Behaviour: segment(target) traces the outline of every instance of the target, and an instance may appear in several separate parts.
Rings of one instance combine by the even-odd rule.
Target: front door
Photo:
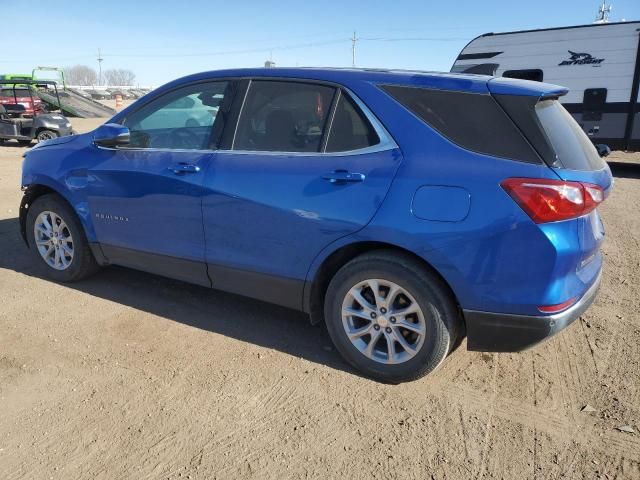
[[[89,185],[88,200],[97,239],[110,262],[205,285],[210,285],[204,260],[204,235],[202,225],[202,186],[205,171],[214,154],[212,147],[212,136],[219,106],[227,88],[227,82],[208,82],[186,86],[162,95],[129,115],[121,122],[130,129],[130,144],[122,148],[110,149],[95,147],[99,161],[88,171]]]
[[[328,85],[286,81],[252,81],[249,86],[239,118],[233,143],[217,153],[206,174],[205,185],[208,191],[203,203],[207,263],[214,287],[300,309],[302,289],[308,269],[315,256],[328,244],[365,226],[375,213],[386,195],[401,157],[399,150],[385,131],[345,92]]]

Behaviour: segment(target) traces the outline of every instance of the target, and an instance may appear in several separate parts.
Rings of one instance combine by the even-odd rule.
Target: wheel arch
[[[38,127],[37,128],[35,132],[34,137],[34,138],[38,136],[42,131],[50,131],[54,133],[58,136],[60,136],[58,131],[56,131],[56,130],[43,125],[42,125]]]
[[[341,246],[325,257],[315,271],[311,280],[307,282],[308,288],[305,288],[303,299],[303,310],[309,314],[312,324],[318,324],[324,321],[324,298],[328,285],[339,269],[356,257],[365,253],[380,250],[391,251],[403,256],[409,257],[422,267],[429,271],[442,281],[443,285],[446,287],[459,308],[460,303],[453,289],[444,276],[426,260],[409,250],[400,246],[386,242],[372,241],[358,241]]]
[[[31,183],[23,188],[23,195],[19,210],[20,233],[27,246],[29,246],[28,239],[26,232],[26,222],[28,210],[35,200],[40,197],[49,194],[54,194],[60,197],[71,209],[78,217],[85,231],[85,236],[88,232],[88,228],[85,217],[79,213],[73,201],[70,200],[69,196],[65,194],[64,190],[53,182],[47,182],[46,179],[40,178],[37,182]]]

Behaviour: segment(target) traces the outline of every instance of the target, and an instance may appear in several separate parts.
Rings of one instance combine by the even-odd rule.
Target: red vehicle
[[[25,106],[24,116],[33,116],[35,110],[35,113],[39,113],[44,112],[44,107],[42,101],[39,97],[32,95],[27,86],[16,88],[0,88],[0,105],[15,105],[17,104]]]

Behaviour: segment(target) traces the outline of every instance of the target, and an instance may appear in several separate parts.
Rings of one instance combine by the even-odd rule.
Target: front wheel
[[[59,137],[58,133],[52,130],[45,129],[38,132],[38,133],[36,137],[37,141],[40,142],[51,139]]]
[[[29,206],[26,223],[29,247],[39,265],[43,268],[46,275],[54,280],[62,282],[71,282],[80,280],[96,272],[99,268],[93,256],[81,225],[75,213],[63,199],[54,193],[39,197]]]
[[[390,251],[379,251],[361,255],[344,266],[331,281],[325,297],[325,319],[329,333],[337,349],[348,362],[366,375],[380,381],[391,383],[415,380],[429,373],[439,366],[455,343],[461,323],[456,304],[446,285],[433,273],[419,264],[417,260],[407,255]]]

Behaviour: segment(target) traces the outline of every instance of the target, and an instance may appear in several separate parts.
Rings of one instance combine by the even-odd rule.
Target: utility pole
[[[355,67],[355,57],[356,47],[356,43],[358,39],[356,36],[356,32],[354,30],[353,34],[353,37],[351,38],[352,44],[352,67]]]
[[[101,65],[103,60],[104,60],[101,55],[101,51],[99,47],[98,50],[98,55],[97,60],[99,64],[99,70],[98,85],[101,85],[102,83],[102,72]]]

